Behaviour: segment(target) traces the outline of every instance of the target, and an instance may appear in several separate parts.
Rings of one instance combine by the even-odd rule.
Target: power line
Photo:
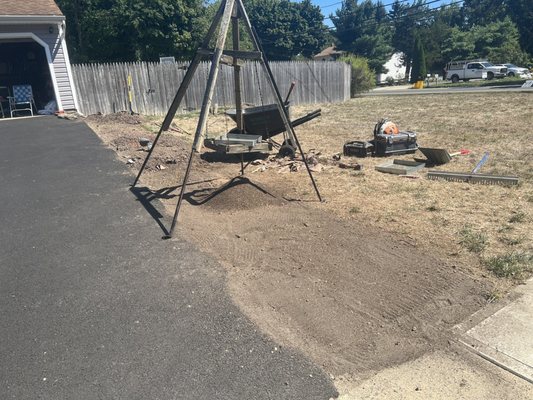
[[[375,5],[376,6],[372,7],[377,9],[383,7],[388,7],[393,5],[397,3],[404,3],[412,1],[414,2],[414,0],[399,0],[391,3],[385,4],[381,4],[375,3]],[[344,3],[344,1],[339,2],[329,5],[325,6],[321,6],[321,9]],[[326,17],[323,19],[331,19],[331,17]],[[443,0],[438,0],[441,1]]]
[[[444,9],[453,5],[459,4],[464,2],[464,0],[458,0],[437,7],[429,8],[413,13],[406,14],[395,18],[386,18],[381,21],[377,21],[374,17],[361,20],[359,25],[353,28],[342,30],[338,30],[334,27],[330,27],[328,28],[331,32],[336,33],[344,33],[358,30],[356,29],[365,28],[388,24],[406,19],[411,18],[418,15],[423,15],[431,17],[439,10]],[[442,0],[432,0],[428,2],[420,5],[420,6],[434,3],[441,1]],[[418,22],[422,21],[425,19],[429,20],[429,18],[422,18],[415,21]],[[366,25],[365,22],[369,22]],[[419,6],[414,6],[418,8]]]
[[[319,7],[322,9],[332,7],[343,3],[343,1],[339,1],[341,2],[336,2],[328,5],[322,6]]]

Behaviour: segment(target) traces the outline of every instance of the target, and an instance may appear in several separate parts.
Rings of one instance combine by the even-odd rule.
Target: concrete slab
[[[485,361],[464,349],[452,345],[449,349],[427,354],[415,360],[377,372],[374,376],[362,381],[343,376],[335,377],[335,384],[340,394],[339,400],[449,400],[453,399],[468,400],[528,400],[533,398],[533,385]]]
[[[520,376],[533,384],[533,278],[517,289],[518,297],[512,302],[468,330],[464,335],[464,342],[481,356],[519,376]]]

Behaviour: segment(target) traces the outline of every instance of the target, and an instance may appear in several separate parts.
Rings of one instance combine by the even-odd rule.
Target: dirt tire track
[[[236,302],[259,327],[283,344],[298,348],[334,374],[356,373],[363,374],[415,358],[427,351],[446,345],[443,333],[483,305],[487,284],[476,280],[390,234],[378,231],[370,225],[363,214],[359,220],[340,220],[322,210],[272,197],[270,188],[265,193],[251,184],[239,184],[222,191],[200,206],[186,206],[181,218],[186,236],[227,266],[230,290]]]

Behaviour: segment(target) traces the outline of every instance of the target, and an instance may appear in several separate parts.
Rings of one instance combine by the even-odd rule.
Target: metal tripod
[[[282,98],[263,50],[256,33],[253,29],[243,4],[241,0],[223,0],[211,24],[207,34],[201,46],[197,51],[185,75],[149,152],[132,186],[136,186],[156,146],[163,131],[167,131],[186,93],[188,87],[201,61],[205,59],[211,59],[211,66],[193,143],[186,170],[169,234],[165,238],[172,237],[177,221],[191,170],[194,153],[201,151],[207,124],[207,119],[210,108],[219,70],[221,64],[227,64],[233,66],[234,70],[237,127],[239,131],[243,131],[241,87],[240,71],[242,60],[254,60],[259,62],[266,74],[268,83],[275,96],[275,100],[291,143],[296,145],[302,157],[313,186],[319,201],[323,201],[302,149],[290,120]],[[246,31],[251,38],[254,51],[240,51],[239,23],[242,19]],[[233,50],[224,50],[230,23],[232,27]],[[215,33],[219,26],[215,49],[209,49],[209,44]]]

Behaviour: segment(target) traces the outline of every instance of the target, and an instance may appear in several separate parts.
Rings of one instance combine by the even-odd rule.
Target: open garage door
[[[0,87],[7,87],[11,92],[13,85],[21,85],[28,84],[32,86],[35,102],[38,109],[43,109],[46,104],[51,101],[56,99],[50,69],[45,50],[40,44],[30,39],[9,39],[5,40],[0,40]]]

